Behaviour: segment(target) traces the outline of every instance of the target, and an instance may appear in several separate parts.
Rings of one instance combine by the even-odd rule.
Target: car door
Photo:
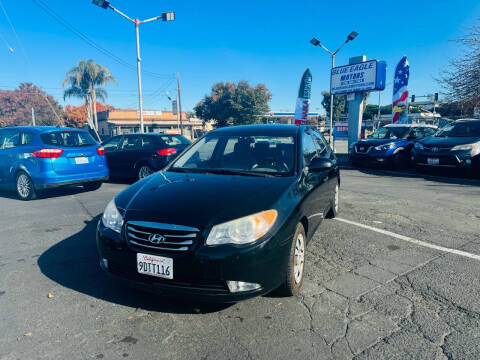
[[[116,136],[111,139],[107,141],[102,145],[105,151],[105,155],[111,178],[112,177],[118,177],[119,168],[118,159],[119,150],[119,145],[123,137],[121,136]]]
[[[334,195],[335,188],[338,182],[338,166],[336,157],[334,153],[330,147],[327,143],[324,137],[316,130],[312,129],[311,133],[315,142],[319,156],[329,159],[334,165],[330,170],[325,172],[326,179],[324,180],[326,184],[325,201],[330,201]]]
[[[136,177],[136,171],[134,167],[139,155],[141,149],[141,145],[139,141],[139,135],[125,135],[122,140],[117,151],[117,155],[118,173],[120,177],[129,178]]]
[[[13,168],[16,157],[16,153],[20,138],[20,131],[17,129],[5,129],[0,137],[0,183],[4,185],[10,184],[14,182],[13,176],[15,168]]]
[[[328,179],[327,175],[325,171],[309,171],[308,166],[312,160],[319,155],[315,141],[309,129],[303,131],[302,136],[302,149],[303,171],[302,180],[306,189],[307,194],[304,200],[303,207],[304,212],[308,219],[310,229],[315,230],[322,220],[327,206],[326,202],[327,190],[326,180]]]

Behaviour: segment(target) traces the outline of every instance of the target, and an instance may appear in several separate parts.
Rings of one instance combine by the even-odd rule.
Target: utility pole
[[[144,128],[143,107],[142,84],[141,77],[141,59],[140,54],[139,31],[139,27],[140,21],[136,19],[134,21],[135,24],[136,38],[137,63],[138,86],[139,101],[140,121],[140,133],[144,133]]]
[[[35,115],[34,109],[33,106],[31,110],[32,112],[32,125],[35,126],[36,126]]]
[[[153,21],[161,19],[163,21],[175,21],[175,12],[165,12],[158,16],[144,20],[134,19],[112,6],[108,0],[93,0],[92,3],[104,9],[111,9],[123,17],[135,24],[136,40],[137,64],[138,85],[139,101],[140,128],[140,132],[144,133],[143,104],[142,91],[141,68],[140,46],[139,33],[139,25],[144,23]]]
[[[177,77],[177,82],[178,100],[179,113],[180,123],[180,134],[183,135],[183,118],[182,114],[181,97],[181,90],[180,85],[179,74],[178,71],[176,75]]]

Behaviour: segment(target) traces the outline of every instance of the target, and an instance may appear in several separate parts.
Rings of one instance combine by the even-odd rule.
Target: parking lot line
[[[352,225],[382,234],[402,240],[410,243],[440,251],[462,256],[476,260],[480,260],[480,255],[473,254],[465,251],[444,247],[433,244],[416,239],[406,236],[398,234],[382,229],[377,228],[349,220],[341,218],[335,218],[335,220]]]

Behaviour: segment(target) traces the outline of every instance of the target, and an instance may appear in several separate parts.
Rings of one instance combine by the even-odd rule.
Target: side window
[[[138,143],[139,137],[137,136],[127,136],[123,139],[121,147],[120,145],[121,150],[134,150],[139,148]]]
[[[317,150],[313,139],[310,134],[311,133],[305,132],[304,132],[302,136],[302,150],[303,154],[304,166],[308,166],[313,158],[317,155]]]
[[[34,134],[27,132],[22,132],[20,138],[20,145],[26,145],[30,144],[33,140],[34,138]]]
[[[149,136],[142,136],[139,141],[140,143],[139,145],[141,146],[142,150],[153,150],[154,148],[154,141],[153,137]]]
[[[325,140],[322,135],[315,131],[312,131],[312,134],[315,142],[317,146],[318,152],[320,156],[326,156],[328,152],[328,146]]]
[[[107,151],[115,151],[117,148],[119,144],[122,137],[116,137],[112,139],[104,144],[103,146],[106,152]]]
[[[424,137],[424,136],[423,132],[421,128],[413,128],[411,131],[409,138],[415,139],[419,139]]]
[[[3,140],[1,145],[0,148],[5,149],[13,148],[19,145],[20,135],[18,130],[8,130],[4,132],[4,136],[2,140]]]
[[[436,130],[433,128],[428,128],[428,127],[423,129],[424,135],[424,137],[433,136],[431,135],[435,134]]]

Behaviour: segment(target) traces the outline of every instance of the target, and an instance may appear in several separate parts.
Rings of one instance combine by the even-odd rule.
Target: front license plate
[[[439,165],[439,159],[437,158],[427,158],[427,163],[430,165]]]
[[[173,279],[173,259],[159,256],[137,253],[137,269],[138,273],[159,277],[169,279]]]
[[[88,164],[88,162],[89,162],[87,157],[76,157],[75,159],[75,163],[78,164]]]

